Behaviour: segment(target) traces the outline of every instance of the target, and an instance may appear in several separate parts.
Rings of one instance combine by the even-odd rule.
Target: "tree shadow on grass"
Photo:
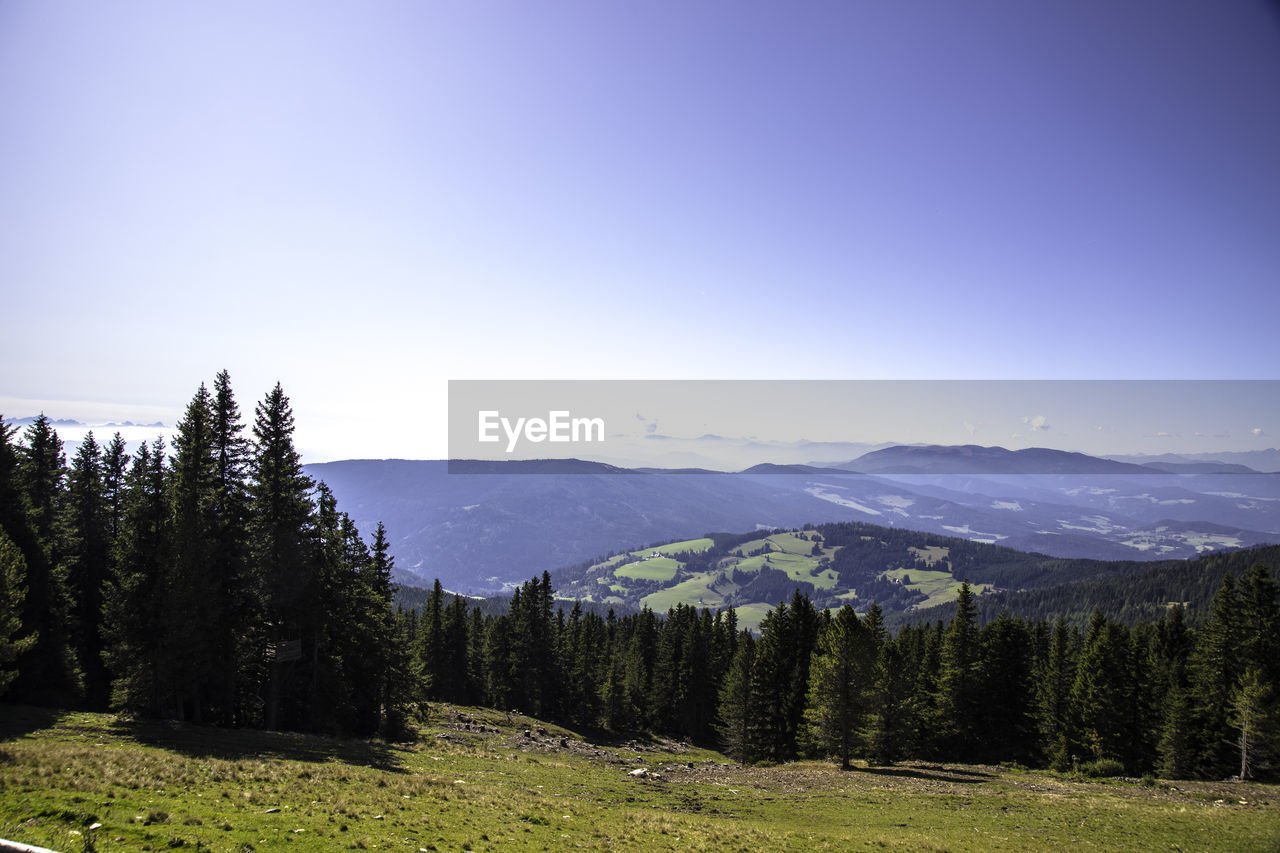
[[[0,703],[0,741],[13,740],[41,730],[53,727],[70,712],[62,709],[4,703]]]
[[[113,724],[112,728],[117,734],[147,745],[180,753],[189,757],[231,760],[254,759],[277,759],[320,763],[333,762],[370,767],[389,772],[405,772],[401,760],[404,748],[385,742],[335,738],[309,734],[242,729],[226,729],[172,721],[122,720]]]
[[[859,772],[898,778],[910,778],[964,784],[976,784],[996,778],[996,774],[977,770],[939,766],[872,766],[864,768],[859,768]]]

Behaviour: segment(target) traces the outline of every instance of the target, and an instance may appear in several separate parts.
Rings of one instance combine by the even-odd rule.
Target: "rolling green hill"
[[[829,525],[825,536],[823,527],[742,535],[716,534],[693,540],[683,540],[624,552],[556,575],[560,597],[620,606],[645,607],[662,613],[680,603],[713,609],[736,608],[742,625],[755,628],[767,610],[799,589],[822,607],[837,607],[845,603],[866,606],[873,600],[904,610],[918,603],[927,605],[953,599],[961,581],[952,575],[949,546],[930,542],[912,546],[875,572],[862,571],[858,583],[850,583],[855,572],[841,572],[843,544],[829,545],[827,536],[848,525]]]
[[[1149,619],[1171,600],[1188,601],[1192,609],[1207,602],[1227,564],[1242,571],[1258,559],[1271,560],[1280,549],[1274,547],[1210,555],[1198,559],[1152,562],[1063,559],[935,534],[851,522],[819,525],[788,531],[762,531],[740,534],[713,533],[700,539],[682,540],[623,552],[556,572],[558,596],[623,609],[646,607],[660,613],[681,604],[714,610],[735,607],[741,624],[755,629],[767,611],[799,590],[821,608],[836,608],[850,602],[860,611],[876,601],[893,623],[946,617],[963,580],[969,580],[987,617],[1007,606],[1014,614],[1041,618],[1059,613],[1080,621],[1096,606],[1116,605],[1114,617],[1138,613]]]
[[[915,762],[842,771],[830,762],[804,761],[773,767],[735,765],[718,753],[660,739],[596,738],[536,720],[482,708],[439,706],[416,742],[395,744],[147,721],[131,722],[104,715],[7,706],[0,724],[0,838],[67,851],[186,850],[229,851],[322,850],[493,851],[595,850],[790,851],[876,849],[973,851],[1052,851],[1084,846],[1115,851],[1169,850],[1272,851],[1280,826],[1277,786],[1255,783],[1090,779],[999,767]]]

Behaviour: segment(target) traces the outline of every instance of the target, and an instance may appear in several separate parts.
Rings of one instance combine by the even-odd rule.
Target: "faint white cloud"
[[[659,426],[659,421],[655,418],[649,418],[637,412],[634,417],[639,421],[644,424],[644,430],[646,434],[652,435],[658,432]]]
[[[1048,422],[1046,417],[1042,414],[1038,414],[1033,416],[1024,416],[1021,421],[1030,427],[1033,432],[1046,431],[1052,427]]]
[[[1252,435],[1256,437],[1261,437],[1266,435],[1266,432],[1260,427],[1256,427],[1251,430]]]

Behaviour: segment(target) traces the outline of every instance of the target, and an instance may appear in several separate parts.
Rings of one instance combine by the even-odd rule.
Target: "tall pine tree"
[[[300,456],[293,445],[294,419],[289,400],[278,383],[256,407],[249,484],[249,542],[252,565],[262,591],[263,637],[266,644],[260,652],[270,659],[265,695],[265,723],[268,729],[303,727],[308,716],[308,692],[316,666],[318,626],[316,612],[318,578],[312,546],[311,523],[313,481],[303,472]]]
[[[26,573],[25,560],[20,550],[0,527],[0,697],[5,694],[18,673],[18,661],[34,644],[37,638],[24,632],[21,620],[22,606],[26,596],[25,577]]]
[[[104,632],[104,662],[112,680],[110,704],[113,709],[135,716],[153,716],[161,714],[160,638],[159,633],[165,601],[164,580],[171,553],[171,520],[168,497],[169,473],[165,465],[164,441],[158,437],[152,445],[142,444],[133,458],[125,483],[124,507],[119,534],[116,539],[112,574],[104,588],[103,620]]]
[[[973,758],[980,746],[978,735],[983,703],[980,675],[981,655],[976,611],[971,590],[966,580],[957,596],[956,613],[944,634],[941,648],[938,690],[939,738],[947,753],[967,759]]]
[[[1197,773],[1219,779],[1233,771],[1236,755],[1236,738],[1231,721],[1231,701],[1242,673],[1240,658],[1243,633],[1240,610],[1233,575],[1226,573],[1214,597],[1208,617],[1200,628],[1189,664],[1197,758],[1196,763]]]
[[[210,510],[210,561],[214,575],[212,593],[216,598],[216,608],[223,616],[211,641],[222,667],[216,678],[220,719],[224,725],[244,724],[261,719],[261,707],[255,689],[265,678],[263,655],[263,593],[260,576],[251,570],[247,537],[249,445],[243,434],[244,426],[227,370],[216,375],[211,403],[212,503]]]
[[[818,741],[827,754],[836,756],[845,770],[851,766],[851,760],[858,748],[858,738],[867,716],[875,679],[876,641],[870,632],[859,620],[852,607],[846,603],[819,637],[809,669],[808,715]]]
[[[720,691],[717,727],[724,752],[744,764],[751,764],[759,758],[759,752],[755,744],[753,723],[758,712],[753,687],[754,682],[755,640],[750,632],[744,630],[740,635],[733,658]]]
[[[212,398],[202,382],[186,409],[175,434],[170,497],[172,522],[172,558],[165,563],[161,581],[160,641],[158,651],[160,699],[165,713],[178,719],[204,722],[225,693],[217,679],[223,673],[220,644],[216,641],[225,620],[236,614],[224,613],[217,567],[214,560],[215,515],[213,421]]]
[[[102,453],[90,430],[74,455],[62,510],[63,549],[68,592],[72,602],[71,636],[73,645],[84,674],[85,699],[91,709],[106,710],[109,696],[108,676],[102,659],[102,615],[103,587],[110,571],[111,515],[104,488],[104,470]]]
[[[36,641],[24,656],[17,676],[11,686],[11,697],[36,704],[67,705],[77,702],[82,690],[81,675],[68,632],[71,604],[66,590],[64,573],[55,561],[58,556],[55,547],[56,517],[63,495],[65,472],[62,444],[48,419],[42,414],[24,432],[25,445],[14,442],[14,430],[0,420],[0,526],[18,548],[25,564],[25,588],[20,617],[24,632]]]

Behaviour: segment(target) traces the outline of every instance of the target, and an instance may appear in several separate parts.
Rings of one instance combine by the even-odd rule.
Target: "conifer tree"
[[[600,698],[602,721],[607,730],[618,732],[628,731],[635,728],[639,719],[639,712],[633,702],[631,694],[626,685],[626,657],[624,653],[616,652],[608,657],[606,676],[602,686]]]
[[[255,692],[266,676],[263,657],[264,594],[260,575],[252,571],[249,564],[247,475],[249,468],[249,441],[243,436],[244,424],[226,369],[216,375],[211,403],[211,448],[213,456],[210,559],[214,574],[214,594],[217,599],[216,610],[223,615],[212,643],[222,667],[217,677],[219,711],[223,725],[233,725],[261,719],[260,701]]]
[[[912,687],[911,706],[913,710],[910,740],[917,754],[926,757],[933,757],[940,754],[942,748],[940,732],[944,730],[940,697],[941,652],[943,645],[944,627],[940,620],[924,628],[919,655],[915,668],[915,678]]]
[[[1156,623],[1140,622],[1129,627],[1129,650],[1128,673],[1129,682],[1126,728],[1127,747],[1123,759],[1126,766],[1135,772],[1155,766],[1159,756],[1160,727],[1158,722],[1162,716],[1167,685],[1163,663],[1160,659],[1160,638]]]
[[[1151,712],[1158,725],[1147,724],[1148,738],[1155,738],[1155,768],[1165,779],[1181,779],[1193,774],[1196,763],[1191,695],[1189,687],[1188,664],[1192,642],[1184,617],[1183,606],[1169,608],[1156,627],[1155,645],[1148,663],[1151,679],[1153,702]]]
[[[983,698],[980,711],[979,746],[984,760],[994,762],[1008,761],[1031,762],[1036,751],[1034,691],[1031,631],[1023,620],[1010,617],[1006,610],[981,630],[981,661],[979,667],[980,688]]]
[[[604,679],[604,655],[607,650],[607,639],[604,621],[597,613],[581,613],[580,607],[577,602],[570,617],[569,628],[571,634],[572,662],[569,668],[568,684],[571,713],[570,718],[581,725],[592,726],[599,724],[602,711],[601,703],[602,697],[598,687]]]
[[[737,643],[735,653],[720,692],[717,728],[725,753],[743,764],[750,764],[757,760],[758,754],[753,737],[753,722],[758,711],[753,690],[753,673],[756,644],[751,632],[743,630]]]
[[[718,685],[722,684],[734,657],[738,636],[737,615],[735,609],[731,607],[716,613],[711,665],[715,683]]]
[[[1226,573],[1212,601],[1208,617],[1198,632],[1189,665],[1197,755],[1196,774],[1220,778],[1232,772],[1236,757],[1236,734],[1232,729],[1230,704],[1242,673],[1240,658],[1242,639],[1241,615],[1233,575]]]
[[[317,483],[313,527],[315,538],[312,548],[316,574],[311,659],[305,663],[309,673],[303,724],[309,729],[328,732],[346,731],[367,736],[376,730],[381,693],[381,684],[370,684],[385,662],[380,659],[379,650],[367,635],[372,608],[357,572],[358,563],[368,554],[352,553],[353,545],[363,546],[349,521],[337,509],[336,499],[325,484]]]
[[[1238,732],[1236,742],[1239,755],[1239,779],[1244,780],[1270,768],[1273,760],[1280,751],[1280,664],[1280,611],[1276,599],[1276,587],[1265,565],[1257,562],[1245,575],[1240,584],[1240,656],[1242,671],[1232,696],[1229,720]]]
[[[21,621],[22,606],[26,596],[25,577],[25,560],[20,550],[0,527],[0,696],[4,695],[17,676],[19,659],[35,644],[37,637],[25,633]]]
[[[781,761],[791,758],[794,752],[794,741],[788,738],[787,722],[794,649],[791,643],[792,630],[790,624],[792,615],[788,605],[781,603],[761,619],[759,638],[755,645],[751,677],[750,690],[756,710],[748,722],[749,735],[753,756],[758,760]]]
[[[378,619],[386,641],[386,670],[383,680],[381,702],[381,734],[388,738],[403,739],[410,736],[409,721],[419,704],[421,694],[412,669],[410,639],[406,626],[392,611],[394,588],[393,580],[394,560],[391,554],[385,526],[378,522],[369,551],[369,561],[363,573],[375,595],[379,610]],[[462,651],[462,671],[459,677],[463,683],[467,682],[465,636],[464,632],[464,647]],[[466,603],[460,597],[455,599],[463,620],[466,615]]]
[[[125,498],[125,482],[130,460],[125,439],[117,431],[103,450],[102,459],[102,495],[106,518],[108,540],[113,544],[119,534],[123,519]]]
[[[1163,778],[1185,778],[1192,775],[1195,765],[1195,751],[1192,736],[1192,710],[1189,692],[1180,676],[1165,694],[1161,728],[1159,733],[1157,770]]]
[[[487,630],[488,624],[479,607],[468,608],[468,629],[467,633],[468,645],[468,679],[471,686],[474,704],[492,704],[487,694],[485,646],[487,639]]]
[[[651,725],[663,731],[677,731],[682,710],[682,705],[687,688],[688,668],[683,665],[682,656],[686,649],[686,638],[691,630],[691,609],[681,602],[668,611],[666,618],[658,630],[653,668],[652,688],[645,697],[649,709],[648,718]]]
[[[204,722],[214,702],[224,694],[214,682],[215,674],[222,672],[216,639],[224,620],[234,615],[222,613],[213,543],[216,524],[214,513],[214,489],[215,461],[213,445],[212,400],[203,382],[189,403],[175,435],[171,485],[172,559],[166,562],[161,578],[160,639],[158,650],[158,675],[163,712],[177,719]]]
[[[628,703],[638,724],[657,727],[656,721],[669,712],[671,706],[664,707],[661,702],[652,700],[659,682],[673,682],[679,675],[673,671],[659,674],[659,670],[663,667],[659,619],[648,607],[642,607],[641,612],[633,617],[618,623],[616,630],[622,633],[618,643],[609,647],[625,657],[623,672],[623,686]]]
[[[1070,769],[1075,748],[1071,711],[1071,692],[1075,679],[1075,642],[1064,618],[1060,616],[1055,621],[1048,650],[1037,679],[1038,724],[1041,748],[1050,766],[1059,771]]]
[[[426,600],[420,619],[418,638],[415,653],[418,675],[428,698],[436,700],[443,699],[448,687],[447,682],[443,631],[444,603],[445,594],[441,583],[437,577]]]
[[[29,574],[27,622],[37,634],[39,647],[17,684],[17,692],[37,701],[77,701],[83,696],[83,673],[70,626],[73,616],[73,603],[66,582],[66,570],[59,524],[66,488],[67,467],[62,442],[43,411],[24,433],[24,445],[19,446],[19,475],[25,495],[29,526],[35,538],[30,547],[24,548]],[[20,532],[10,531],[21,546],[25,538]]]
[[[69,705],[78,699],[81,688],[80,672],[67,632],[71,606],[66,591],[63,574],[54,563],[54,523],[56,510],[61,498],[64,469],[60,440],[43,414],[25,432],[25,447],[15,441],[15,429],[0,420],[0,526],[20,552],[25,566],[23,599],[19,618],[24,634],[35,640],[22,659],[18,675],[10,685],[11,697],[38,704]]]
[[[42,412],[24,433],[25,445],[20,448],[20,474],[28,501],[28,511],[32,527],[40,543],[46,548],[50,564],[57,565],[61,556],[57,548],[56,529],[60,506],[65,491],[66,465],[62,442],[46,416]]]
[[[157,715],[161,713],[159,659],[161,614],[164,603],[162,583],[171,553],[171,518],[168,499],[168,476],[163,439],[157,438],[152,445],[142,444],[134,456],[126,480],[120,532],[116,539],[112,574],[104,588],[103,614],[104,640],[103,659],[111,678],[111,708],[133,715]]]
[[[1079,723],[1080,745],[1091,759],[1126,761],[1131,748],[1128,712],[1133,685],[1128,663],[1130,653],[1128,632],[1122,625],[1108,620],[1096,609],[1081,652],[1072,694],[1074,714]]]
[[[557,624],[553,614],[554,592],[549,572],[544,571],[531,587],[531,594],[528,598],[532,645],[527,665],[533,713],[537,715],[553,716],[559,712],[558,701],[560,693],[560,673],[557,658],[549,652],[558,645]]]
[[[858,745],[857,740],[869,709],[869,701],[874,685],[875,642],[850,605],[845,604],[819,638],[810,664],[809,717],[818,741],[826,753],[838,757],[843,769],[848,769]]]
[[[658,717],[658,710],[645,700],[651,693],[651,687],[655,683],[654,672],[656,665],[657,621],[653,613],[646,608],[641,614],[625,621],[626,630],[620,630],[616,650],[621,657],[623,699],[635,727],[659,728],[652,722]],[[687,677],[686,673],[676,677]]]
[[[416,636],[416,611],[397,605],[395,613],[395,643],[393,647],[392,664],[387,676],[386,688],[388,692],[384,699],[383,736],[389,739],[400,740],[413,739],[413,732],[410,724],[413,719],[427,720],[429,712],[422,686],[416,675],[413,656],[413,649]],[[478,701],[473,701],[468,704],[483,704]]]
[[[797,589],[793,594],[791,608],[790,634],[788,640],[792,647],[790,658],[791,672],[785,701],[787,734],[789,749],[793,755],[803,726],[804,713],[807,705],[809,684],[809,670],[813,650],[816,646],[821,621],[811,601]]]
[[[343,731],[371,736],[383,728],[385,713],[385,699],[390,695],[387,682],[396,649],[390,585],[382,585],[380,571],[374,571],[371,551],[362,539],[356,526],[347,514],[340,513],[344,546],[344,569],[355,577],[351,582],[351,616],[336,614],[332,622],[339,626],[345,636],[341,638],[343,661],[342,674],[346,689],[353,695],[354,724],[343,726]]]
[[[1256,668],[1261,679],[1280,684],[1280,608],[1277,604],[1277,588],[1266,566],[1261,563],[1255,563],[1241,580],[1239,598],[1241,639],[1239,652],[1243,669]]]
[[[881,765],[892,765],[907,753],[914,716],[911,700],[911,682],[904,653],[899,643],[893,639],[887,639],[880,645],[873,671],[873,684],[864,739],[868,761]]]
[[[103,646],[101,634],[102,592],[110,570],[111,520],[103,486],[104,474],[101,450],[89,430],[74,456],[63,506],[64,555],[67,587],[72,603],[71,635],[73,646],[84,673],[85,698],[90,708],[102,710],[107,707],[109,692],[108,678],[101,656]]]
[[[566,622],[565,630],[561,636],[560,653],[565,663],[566,675],[564,696],[567,713],[566,718],[572,724],[585,725],[583,703],[589,682],[584,679],[582,671],[583,611],[580,601],[575,601]]]
[[[289,400],[278,383],[255,408],[249,483],[249,542],[252,572],[256,573],[263,596],[265,653],[275,653],[269,668],[265,699],[265,720],[268,730],[303,725],[307,710],[307,692],[315,666],[317,633],[316,610],[318,577],[311,545],[312,480],[303,472],[300,457],[293,444],[294,418]],[[287,643],[301,645],[301,657],[295,661],[280,660]]]
[[[551,716],[555,714],[559,685],[558,663],[554,655],[546,653],[557,646],[556,624],[552,611],[553,593],[549,573],[543,572],[542,576],[533,578],[513,594],[505,627],[511,634],[501,642],[507,654],[505,662],[492,661],[501,665],[510,701],[522,712],[535,716]]]
[[[938,712],[941,742],[950,754],[966,758],[971,758],[978,744],[977,736],[982,704],[980,673],[980,650],[976,611],[971,590],[966,580],[958,594],[955,615],[944,633],[940,655]]]
[[[442,695],[445,701],[461,704],[471,704],[474,700],[474,695],[469,657],[470,644],[467,605],[465,599],[459,595],[454,595],[444,613],[442,624],[443,667],[442,672]]]
[[[797,593],[790,604],[781,603],[761,620],[760,637],[756,644],[752,674],[752,690],[757,712],[752,722],[751,742],[759,760],[783,761],[795,758],[808,695],[810,658],[816,642],[817,616],[807,597]]]
[[[1260,769],[1268,769],[1275,753],[1280,722],[1276,710],[1276,684],[1266,678],[1259,667],[1251,665],[1245,671],[1231,697],[1229,720],[1237,731],[1236,745],[1239,758],[1239,780],[1244,781],[1254,777]]]
[[[511,632],[512,618],[510,614],[502,614],[492,619],[488,624],[484,634],[485,639],[483,652],[486,698],[490,706],[505,710],[512,708],[513,692],[510,669],[512,639]],[[513,594],[513,602],[520,591],[516,590]]]
[[[711,619],[709,611],[704,610],[701,616],[694,607],[686,607],[686,621],[680,640],[681,646],[676,674],[678,689],[676,699],[676,725],[672,732],[700,740],[707,734],[714,715],[715,685],[709,680]]]

